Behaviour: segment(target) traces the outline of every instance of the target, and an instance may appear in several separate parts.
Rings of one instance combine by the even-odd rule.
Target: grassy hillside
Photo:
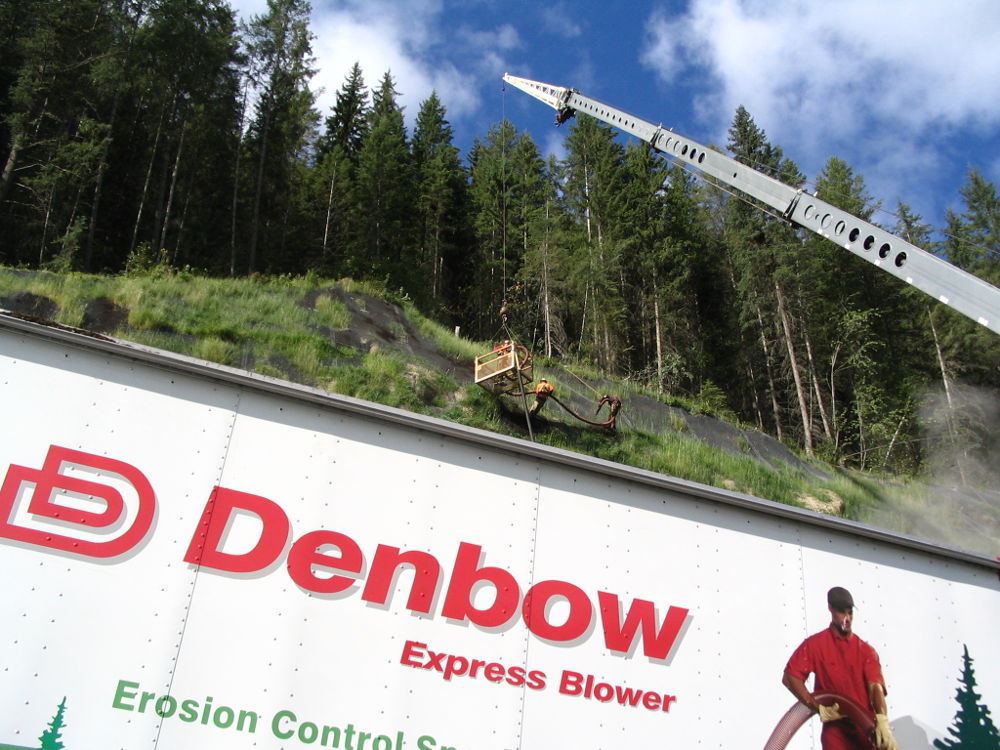
[[[135,277],[48,273],[0,269],[0,308],[235,367],[506,434],[529,437],[519,401],[498,399],[472,384],[473,358],[493,346],[493,342],[470,342],[420,315],[409,303],[368,285],[310,277],[292,278],[214,279],[163,271]],[[536,376],[554,381],[558,394],[585,414],[593,414],[594,384],[621,397],[625,405],[614,436],[580,423],[550,404],[534,427],[535,441],[674,476],[869,523],[994,555],[1000,514],[990,500],[962,504],[958,516],[942,499],[942,493],[902,479],[844,473],[834,467],[804,460],[761,434],[715,418],[727,416],[717,403],[701,403],[669,398],[564,362],[536,362]]]

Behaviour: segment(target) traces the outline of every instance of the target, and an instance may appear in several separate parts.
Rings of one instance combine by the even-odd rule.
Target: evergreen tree
[[[422,103],[417,118],[411,146],[413,169],[417,187],[415,212],[416,250],[413,294],[416,299],[428,301],[438,307],[442,306],[449,260],[457,248],[461,226],[461,215],[465,205],[464,196],[466,177],[458,156],[458,150],[452,143],[452,129],[445,117],[445,108],[433,91],[429,98]]]
[[[247,141],[248,157],[255,164],[247,244],[247,269],[253,273],[260,265],[278,271],[304,270],[305,260],[300,254],[307,243],[301,234],[306,172],[304,166],[317,115],[313,109],[313,96],[307,84],[314,74],[309,25],[310,3],[306,0],[268,0],[266,13],[253,17],[246,30],[252,78],[258,97]]]
[[[963,645],[963,666],[960,686],[956,692],[956,700],[959,705],[953,726],[947,729],[952,738],[934,740],[933,745],[940,750],[1000,750],[1000,735],[990,716],[989,708],[980,702],[982,696],[976,692],[976,682],[972,665],[973,660],[969,655],[967,647]]]
[[[960,214],[949,210],[946,215],[947,223],[944,242],[937,247],[949,260],[995,284],[1000,281],[1000,203],[995,186],[980,175],[973,169],[961,191],[966,209]],[[945,354],[954,364],[955,370],[967,383],[995,388],[1000,386],[1000,339],[983,327],[963,316],[949,314],[941,316],[946,323],[942,328],[943,337],[949,343]]]
[[[1000,339],[986,328],[942,305],[933,305],[920,317],[930,328],[938,368],[931,377],[943,385],[942,408],[933,409],[934,419],[928,426],[930,431],[939,430],[948,451],[932,451],[933,470],[946,470],[964,484],[974,486],[991,480],[988,468],[992,467],[998,439],[990,417],[983,412],[981,399],[963,397],[970,392],[969,386],[993,389],[1000,387]],[[960,213],[948,210],[945,240],[937,247],[948,259],[989,280],[997,281],[997,228],[1000,224],[1000,210],[995,187],[973,169],[962,191],[965,210]]]
[[[314,233],[319,247],[319,257],[315,262],[324,272],[338,274],[346,269],[348,256],[352,247],[352,239],[361,236],[360,230],[352,227],[351,222],[357,217],[352,208],[356,201],[355,188],[358,158],[363,140],[369,126],[369,96],[359,64],[355,63],[337,94],[332,113],[327,119],[324,133],[317,143],[317,160],[311,176],[312,213],[317,227]]]
[[[579,240],[574,250],[575,257],[574,268],[577,287],[576,294],[583,306],[580,316],[579,350],[597,365],[613,371],[618,367],[625,344],[628,321],[621,239],[628,229],[624,214],[625,154],[612,129],[591,117],[582,115],[577,117],[566,140],[567,149],[565,193],[567,206],[578,229]]]
[[[566,335],[566,319],[569,312],[568,295],[568,248],[571,229],[559,191],[562,181],[561,170],[556,158],[553,154],[544,166],[532,159],[524,165],[536,164],[540,168],[537,199],[539,204],[526,213],[525,235],[525,250],[520,268],[517,274],[515,287],[519,292],[518,299],[522,300],[520,328],[526,339],[541,343],[541,353],[548,357],[569,354],[569,342]],[[522,134],[523,154],[528,157],[530,136]],[[522,173],[532,185],[531,173]]]
[[[117,239],[107,229],[102,236],[120,246],[127,241],[130,254],[139,242],[146,242],[156,251],[165,250],[172,264],[217,268],[225,266],[230,224],[229,196],[239,128],[237,104],[241,60],[233,11],[224,0],[156,0],[139,29],[132,54],[138,74],[131,88],[121,93],[128,113],[135,109],[144,134],[134,142],[113,123],[117,135],[111,150],[110,179],[128,180],[137,186],[125,204],[110,194],[108,211],[119,220],[109,225],[131,229],[129,240],[120,229]],[[141,186],[135,167],[123,174],[122,163],[136,163],[146,173]]]
[[[354,201],[354,184],[356,168],[339,144],[320,156],[309,175],[311,204],[309,208],[313,226],[313,243],[319,248],[310,260],[310,267],[316,267],[323,272],[336,275],[342,273],[345,269],[351,234],[350,223]]]
[[[531,340],[531,331],[537,328],[540,301],[536,293],[539,287],[524,273],[524,265],[546,240],[547,227],[544,215],[547,205],[548,184],[543,160],[536,144],[528,133],[522,133],[515,138],[508,160],[508,174],[510,193],[507,209],[509,227],[507,236],[509,269],[513,269],[513,278],[505,291],[505,298],[513,314],[509,318],[513,333],[521,340]]]
[[[4,237],[2,259],[9,263],[50,260],[57,253],[64,267],[73,267],[85,235],[90,190],[108,129],[100,120],[101,98],[92,78],[95,63],[107,55],[115,55],[114,35],[118,19],[115,4],[93,0],[65,3],[54,0],[42,0],[27,8],[33,15],[19,23],[7,24],[16,38],[3,45],[13,51],[20,64],[3,106],[8,143],[0,163],[0,230]]]
[[[994,283],[1000,281],[1000,200],[995,185],[983,177],[977,169],[971,169],[961,192],[966,207],[959,221],[949,213],[949,233],[943,247],[950,261]]]
[[[349,259],[349,270],[356,275],[385,280],[394,288],[408,289],[414,274],[412,218],[414,183],[402,108],[398,104],[394,81],[390,72],[386,72],[373,96],[373,103],[369,118],[369,129],[359,150],[353,225],[358,234]]]
[[[813,425],[810,411],[795,310],[790,297],[795,291],[795,257],[801,246],[793,231],[767,214],[750,197],[727,201],[724,231],[743,342],[741,356],[746,382],[756,388],[750,398],[761,417],[761,423],[773,427],[779,439],[784,439],[786,427],[795,427],[807,454],[813,454]],[[804,181],[794,164],[784,159],[781,149],[769,143],[763,130],[758,127],[746,109],[740,106],[729,131],[729,148],[737,160],[795,186]],[[788,416],[798,413],[797,423]]]
[[[352,160],[356,160],[369,125],[368,120],[369,115],[368,92],[359,63],[355,61],[343,85],[337,93],[331,115],[327,119],[325,125],[325,133],[318,143],[319,156],[324,156],[334,148],[340,146],[344,154]]]
[[[708,329],[704,314],[721,302],[724,286],[710,281],[710,277],[721,265],[717,257],[713,263],[711,246],[701,229],[693,178],[679,168],[670,168],[647,146],[631,143],[626,153],[626,166],[629,176],[625,189],[625,219],[629,232],[622,238],[632,324],[629,334],[630,369],[662,390],[697,393],[707,376]]]
[[[816,423],[821,426],[825,444],[825,455],[831,459],[848,457],[864,468],[873,453],[887,446],[896,423],[894,417],[883,421],[881,413],[884,406],[886,412],[898,383],[891,382],[892,373],[883,372],[888,359],[887,343],[881,334],[884,321],[884,301],[900,291],[891,278],[868,263],[819,235],[810,234],[805,237],[799,268],[801,278],[799,308],[807,350],[807,365],[813,398],[817,408]],[[828,160],[815,182],[815,191],[818,197],[863,219],[870,220],[876,208],[866,193],[864,180],[844,161],[835,157]],[[901,395],[903,404],[909,395]]]
[[[471,181],[469,191],[475,248],[465,259],[462,277],[463,296],[465,301],[464,321],[476,337],[486,338],[494,336],[498,330],[496,312],[507,297],[508,287],[518,273],[517,234],[514,228],[512,158],[518,132],[508,120],[491,126],[484,140],[476,139],[469,155]]]
[[[120,268],[140,240],[158,248],[169,245],[177,262],[184,228],[189,228],[190,260],[200,260],[206,248],[214,248],[226,234],[213,232],[220,222],[218,194],[227,181],[233,150],[223,142],[233,133],[238,54],[233,12],[224,0],[157,0],[56,2],[52,0],[22,0],[18,3],[28,16],[11,28],[10,59],[18,62],[16,78],[7,86],[2,77],[7,68],[0,63],[0,81],[7,147],[0,153],[3,169],[0,190],[0,230],[20,262],[55,263],[57,267]]]
[[[61,740],[61,731],[64,726],[63,717],[66,706],[66,698],[64,697],[48,727],[39,738],[40,746],[40,750],[60,750],[65,746]]]

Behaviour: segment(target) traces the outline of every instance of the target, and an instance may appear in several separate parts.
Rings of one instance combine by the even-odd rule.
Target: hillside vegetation
[[[520,401],[490,395],[473,384],[473,357],[491,349],[495,342],[469,341],[420,314],[411,302],[372,285],[309,276],[296,278],[214,279],[166,271],[133,276],[103,276],[0,269],[0,308],[231,366],[522,438],[529,437]],[[592,415],[599,394],[614,393],[625,403],[614,434],[582,424],[550,402],[533,424],[534,441],[677,477],[878,525],[987,554],[996,549],[1000,519],[996,499],[984,491],[964,494],[903,479],[859,473],[803,457],[758,431],[738,424],[718,393],[706,392],[701,399],[678,399],[568,362],[536,357],[536,376],[555,382],[558,396],[580,414]]]

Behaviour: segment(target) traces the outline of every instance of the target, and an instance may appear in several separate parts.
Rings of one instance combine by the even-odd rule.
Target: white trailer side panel
[[[964,646],[972,656],[983,704],[1000,707],[1000,586],[997,563],[739,496],[337,397],[113,344],[105,344],[29,326],[0,325],[0,388],[6,428],[0,436],[0,559],[5,581],[0,597],[5,620],[0,649],[0,747],[34,747],[58,713],[66,749],[339,747],[359,750],[532,748],[761,747],[793,699],[780,683],[784,663],[802,638],[827,626],[825,591],[835,584],[851,589],[857,604],[855,631],[879,650],[889,689],[890,717],[901,731],[926,733],[905,750],[923,750],[954,721]],[[615,636],[615,623],[645,607],[650,630]],[[681,617],[672,647],[657,654],[654,642],[664,621]],[[818,747],[815,719],[794,737],[789,748]],[[130,536],[155,504],[155,513],[141,539]],[[209,544],[200,566],[189,562],[199,541]],[[47,455],[76,457],[75,464],[44,464]],[[412,563],[392,573],[399,556]]]

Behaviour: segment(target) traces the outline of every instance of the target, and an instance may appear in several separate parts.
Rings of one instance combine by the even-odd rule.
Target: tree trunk
[[[758,428],[761,432],[765,432],[765,424],[763,418],[762,408],[759,400],[755,373],[752,364],[747,364],[747,372],[751,387],[750,393],[754,411],[758,420]]]
[[[145,177],[129,249],[129,255],[130,257],[137,247],[137,239],[142,215],[149,190],[150,183],[163,126],[163,113],[161,113],[156,133],[154,137],[154,141]]]
[[[802,381],[801,369],[798,363],[792,333],[791,322],[785,304],[784,294],[780,284],[776,281],[774,285],[778,312],[784,334],[784,338],[795,385],[803,427],[803,438],[806,455],[812,457],[814,453],[812,434],[811,416],[809,412],[805,391]]]
[[[97,173],[93,204],[88,231],[86,251],[86,267],[89,271],[92,264],[94,242],[103,188],[103,183],[108,164],[108,153],[116,122],[119,105],[121,89],[120,85],[116,85],[110,117],[108,135],[102,147]],[[121,62],[121,69],[125,70],[130,56],[136,32],[142,19],[143,14],[140,7],[134,18],[129,35],[124,58]]]
[[[249,250],[248,273],[253,273],[256,269],[257,249],[259,233],[260,213],[260,207],[263,185],[263,174],[267,149],[268,123],[269,118],[265,115],[261,138],[261,151],[258,165],[251,225],[251,234]]]
[[[546,357],[552,357],[552,332],[549,266],[550,232],[550,215],[551,201],[546,200],[545,209],[545,234],[542,249],[542,286],[543,316],[543,347]]]
[[[235,272],[237,248],[236,243],[240,168],[242,152],[243,130],[245,122],[247,95],[248,95],[249,79],[247,79],[244,88],[241,110],[241,117],[237,136],[231,207],[230,250],[230,267],[229,271],[230,277],[235,277]]]
[[[882,462],[882,469],[884,470],[888,464],[890,456],[905,420],[906,416],[905,414],[900,419],[896,429],[891,439]]]
[[[90,271],[92,264],[94,243],[103,189],[103,183],[108,164],[107,158],[116,120],[120,95],[116,91],[111,111],[108,134],[102,146],[100,160],[98,165],[92,210],[88,230],[85,257],[85,269]]]
[[[948,375],[945,361],[934,322],[931,310],[928,306],[927,311],[942,379],[948,410],[947,423],[953,446],[958,448],[958,437],[954,421],[954,406],[950,379]],[[967,484],[964,468],[964,461],[957,461],[957,466],[963,486]]]
[[[181,131],[174,163],[171,172],[171,177],[165,209],[157,244],[159,249],[165,248],[167,231],[171,216],[177,181],[182,154],[186,131],[186,122],[181,123]]]
[[[767,340],[766,329],[760,307],[755,307],[760,333],[760,339],[764,356],[765,368],[775,427],[776,436],[779,441],[783,441],[783,432],[781,411],[776,389],[773,372],[772,356]]]
[[[38,267],[41,268],[44,259],[44,255],[51,218],[52,209],[55,187],[53,186],[50,190],[46,204],[43,224],[41,241],[39,247]]]
[[[0,207],[1,209],[6,197],[13,180],[13,176],[17,163],[19,153],[22,143],[22,137],[15,133],[11,147],[0,178]]]
[[[831,424],[828,417],[820,387],[820,380],[816,373],[810,338],[807,333],[805,336],[805,340],[810,379],[812,384],[825,435],[827,439],[833,442],[833,437]]]
[[[184,205],[180,217],[177,230],[177,236],[174,247],[172,264],[175,268],[181,266],[182,252],[182,242],[185,236],[184,233],[190,206],[191,195],[192,191],[189,189],[185,192]]]
[[[441,249],[442,241],[441,237],[442,217],[437,214],[434,218],[433,244],[432,261],[432,286],[431,295],[432,299],[437,300],[441,293],[442,280],[440,274]]]
[[[839,422],[837,414],[837,401],[835,381],[836,365],[839,355],[840,345],[838,344],[833,353],[830,364],[830,375],[829,379],[830,399],[830,410],[831,426],[833,437],[833,442],[835,451],[839,452]]]
[[[654,276],[653,283],[653,311],[654,321],[655,351],[657,374],[657,389],[659,393],[663,393],[664,370],[662,339],[662,333],[658,293],[658,285]]]
[[[324,265],[327,265],[329,258],[329,242],[330,230],[333,214],[333,198],[335,190],[336,176],[336,168],[330,178],[330,184],[326,209],[324,225],[324,231],[322,247],[322,261]]]

